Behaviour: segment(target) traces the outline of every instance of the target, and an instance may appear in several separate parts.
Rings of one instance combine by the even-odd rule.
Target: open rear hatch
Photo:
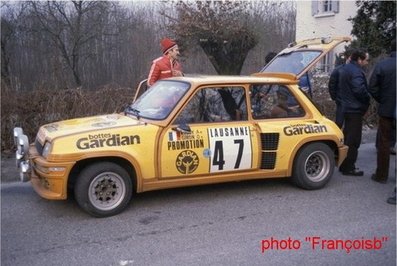
[[[285,72],[295,74],[298,80],[307,73],[309,69],[310,69],[329,52],[342,43],[348,42],[352,41],[350,37],[329,37],[325,38],[314,38],[292,43],[286,48],[280,52],[266,65],[262,68],[261,73],[278,72]]]

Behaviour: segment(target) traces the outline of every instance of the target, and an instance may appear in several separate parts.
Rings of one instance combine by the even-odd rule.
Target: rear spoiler
[[[257,72],[259,73],[255,73],[251,74],[251,76],[260,77],[272,77],[281,78],[293,81],[298,81],[297,75],[296,75],[292,73],[274,72]]]

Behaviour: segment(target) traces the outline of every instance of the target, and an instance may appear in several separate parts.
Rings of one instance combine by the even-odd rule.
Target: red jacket
[[[178,61],[174,60],[171,64],[171,60],[168,57],[164,55],[164,56],[158,58],[153,61],[149,74],[147,83],[149,87],[150,86],[151,86],[158,80],[171,77],[173,76],[172,71],[173,70],[177,70],[181,72],[182,72],[182,70],[181,66]]]

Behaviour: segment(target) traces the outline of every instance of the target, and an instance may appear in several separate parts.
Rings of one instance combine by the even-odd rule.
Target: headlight
[[[50,153],[51,152],[52,144],[50,142],[46,142],[43,149],[42,154],[43,157],[46,158],[47,158],[47,157]]]
[[[22,158],[28,155],[29,145],[29,141],[27,136],[25,135],[21,135],[17,137],[17,151],[22,157]]]
[[[17,147],[19,143],[18,138],[19,136],[23,135],[23,131],[22,128],[18,127],[15,127],[13,130],[14,141],[14,145]]]

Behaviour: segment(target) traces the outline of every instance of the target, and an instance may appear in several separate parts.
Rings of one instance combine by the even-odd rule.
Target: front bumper
[[[29,142],[27,137],[20,128],[14,128],[14,139],[17,147],[16,156],[17,165],[19,169],[21,182],[26,182],[30,180],[35,191],[43,198],[54,200],[61,200],[67,198],[67,183],[69,174],[75,162],[49,162],[39,154],[34,144],[29,145]]]

